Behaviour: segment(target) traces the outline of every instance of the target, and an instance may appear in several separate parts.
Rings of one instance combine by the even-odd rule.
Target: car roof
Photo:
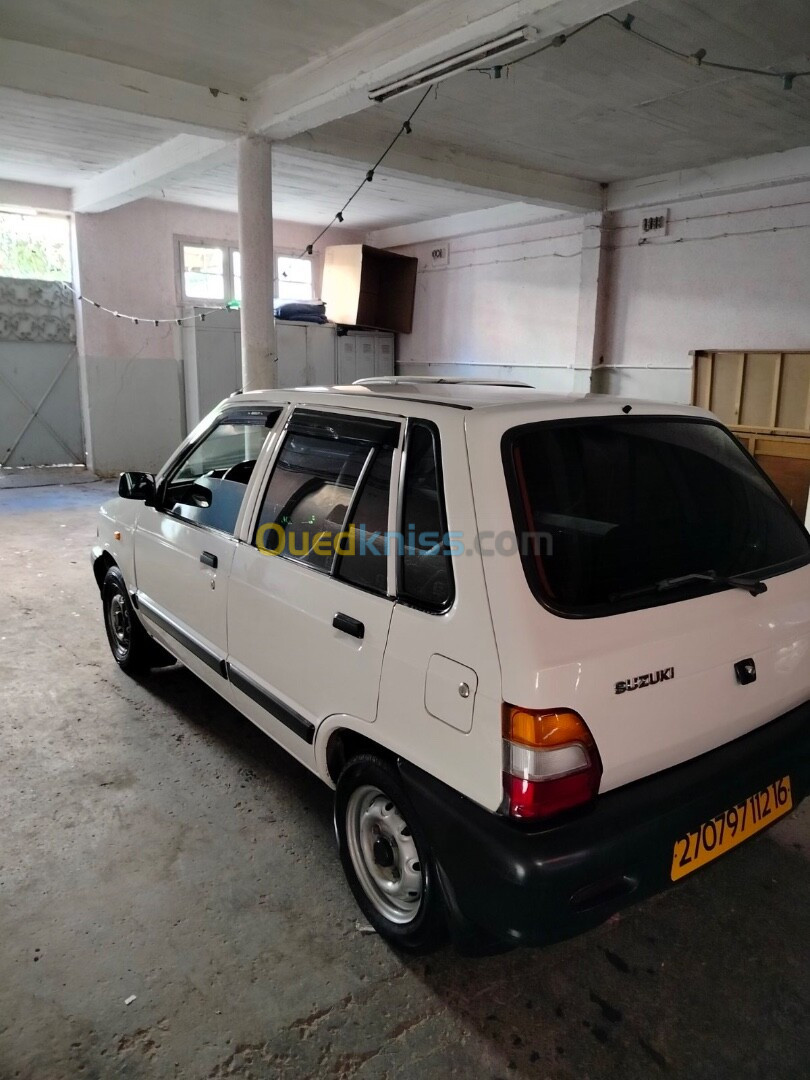
[[[711,415],[702,410],[690,406],[654,402],[600,394],[551,394],[540,391],[526,384],[480,380],[390,377],[363,381],[349,385],[298,387],[275,390],[259,390],[233,396],[232,401],[247,403],[273,403],[294,396],[297,402],[353,408],[372,408],[376,411],[422,404],[453,409],[517,412],[527,409],[539,419],[578,416],[603,415],[631,408],[633,412],[678,415]],[[411,413],[418,411],[410,407],[403,411]]]

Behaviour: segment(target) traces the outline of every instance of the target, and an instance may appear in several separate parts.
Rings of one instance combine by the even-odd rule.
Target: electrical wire
[[[141,323],[157,326],[171,324],[180,326],[197,321],[204,322],[207,314],[217,311],[233,310],[237,305],[232,303],[213,306],[204,305],[205,311],[199,312],[194,315],[170,318],[151,318],[126,314],[116,309],[111,309],[84,295],[67,281],[61,283],[75,296],[76,300],[81,301],[101,311],[137,325]]]
[[[694,66],[779,79],[786,91],[792,89],[795,79],[809,77],[810,71],[777,71],[707,59],[707,49],[699,48],[693,53],[684,52],[634,28],[635,16],[628,14],[622,19],[611,13],[603,13],[588,20],[571,30],[557,35],[539,47],[506,64],[471,70],[499,80],[503,73],[508,77],[510,69],[553,48],[560,48],[583,31],[605,20],[653,47],[683,62]],[[304,258],[313,254],[315,244],[336,224],[344,222],[344,213],[368,183],[372,182],[377,171],[402,136],[412,132],[412,122],[436,84],[430,84],[412,111],[402,123],[394,136],[349,197],[327,225],[306,246],[299,257]],[[66,287],[80,300],[97,309],[135,324],[174,324],[179,326],[199,320],[204,323],[207,314],[214,311],[231,310],[234,305],[230,304],[207,307],[205,311],[191,316],[157,319],[129,315],[107,307],[83,295],[66,282]],[[572,257],[566,254],[553,252],[541,257]],[[745,234],[720,234],[706,239],[718,239],[730,235],[749,235]],[[705,238],[682,238],[678,243]],[[778,228],[759,230],[760,232],[782,231]]]
[[[795,79],[810,76],[810,70],[800,71],[777,71],[707,59],[707,49],[699,48],[693,53],[684,52],[634,28],[635,16],[628,14],[622,19],[611,13],[604,13],[590,19],[567,33],[561,33],[538,48],[504,65],[500,66],[499,70],[506,69],[507,75],[509,69],[552,48],[560,47],[581,32],[602,21],[607,21],[661,51],[692,66],[705,67],[744,74],[752,74],[781,80],[785,89],[791,89]],[[477,68],[476,71],[490,74],[496,68]]]
[[[635,17],[631,15],[621,19],[611,13],[607,13],[599,17],[609,21],[620,28],[660,50],[691,65],[747,74],[757,75],[782,80],[784,89],[791,89],[795,79],[810,76],[810,70],[794,72],[786,71],[780,72],[767,69],[706,59],[707,51],[701,48],[690,54],[674,48],[634,28]]]
[[[372,182],[376,171],[402,136],[412,132],[411,123],[434,87],[430,84],[408,117],[403,121],[400,127],[385,149],[366,173],[363,179],[343,205],[335,214],[332,219],[305,248],[299,257],[302,258],[313,255],[314,246],[335,224],[343,222],[345,211],[367,184]]]

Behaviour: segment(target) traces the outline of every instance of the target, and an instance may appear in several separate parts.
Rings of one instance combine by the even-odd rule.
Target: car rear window
[[[521,558],[529,583],[540,602],[563,615],[594,616],[676,601],[723,586],[723,582],[693,579],[674,586],[671,579],[700,574],[767,577],[810,562],[810,541],[800,522],[764,474],[728,431],[715,422],[685,418],[626,417],[536,423],[511,430],[503,438],[503,456]],[[667,588],[658,592],[656,583],[667,581]]]

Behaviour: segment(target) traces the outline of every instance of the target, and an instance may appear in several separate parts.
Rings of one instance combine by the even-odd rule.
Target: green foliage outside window
[[[46,280],[71,280],[69,223],[66,217],[45,214],[0,212],[0,277],[24,278]]]

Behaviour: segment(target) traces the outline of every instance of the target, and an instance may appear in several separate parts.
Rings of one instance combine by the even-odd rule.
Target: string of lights
[[[476,72],[485,74],[494,79],[508,77],[510,69],[551,49],[561,47],[581,33],[598,23],[605,20],[649,44],[690,65],[708,67],[737,73],[758,75],[781,80],[785,90],[791,90],[795,79],[810,76],[810,70],[804,71],[782,72],[707,59],[707,49],[701,48],[690,54],[674,48],[634,28],[635,16],[628,14],[622,20],[611,13],[595,16],[571,30],[557,35],[539,47],[510,62],[486,68],[474,68]],[[411,122],[427,98],[433,86],[427,89],[410,115],[403,123],[391,141],[342,207],[301,253],[302,258],[313,254],[315,244],[335,225],[343,222],[345,211],[367,184],[373,180],[376,169],[381,165],[403,134],[412,134]]]
[[[303,258],[313,254],[315,244],[335,225],[344,221],[344,214],[346,210],[367,184],[372,182],[376,171],[402,136],[412,134],[412,121],[424,103],[433,88],[432,84],[426,90],[411,113],[402,123],[400,127],[385,149],[375,162],[367,170],[364,177],[343,205],[335,214],[331,220],[304,249],[299,257]]]
[[[235,300],[222,305],[205,306],[205,310],[192,315],[177,317],[155,318],[126,314],[116,309],[112,309],[84,295],[67,282],[61,283],[72,293],[76,299],[96,309],[137,325],[141,324],[158,326],[170,324],[180,326],[197,321],[204,322],[207,315],[213,312],[238,309],[239,305]]]
[[[708,50],[701,47],[691,54],[677,49],[635,28],[636,17],[629,13],[622,19],[610,13],[602,13],[568,32],[559,34],[538,48],[507,64],[485,69],[476,69],[490,74],[494,78],[500,78],[503,71],[515,66],[552,48],[559,48],[578,34],[599,22],[606,21],[663,52],[681,61],[694,66],[711,68],[743,74],[751,74],[781,80],[785,90],[791,90],[796,79],[810,76],[810,70],[798,71],[778,71],[771,69],[742,65],[708,59]]]
[[[783,89],[792,90],[795,79],[810,76],[810,70],[798,71],[783,71],[729,63],[707,59],[708,54],[706,48],[699,48],[693,53],[687,53],[672,47],[634,28],[635,16],[628,14],[623,20],[612,14],[607,14],[602,17],[658,49],[682,61],[698,67],[705,67],[744,74],[749,74],[782,80]]]
[[[579,34],[598,23],[606,21],[672,57],[690,65],[781,80],[784,90],[791,90],[796,79],[810,77],[810,70],[794,71],[783,71],[736,64],[709,59],[707,49],[699,48],[691,54],[673,47],[635,28],[635,15],[628,14],[621,19],[609,12],[594,17],[565,33],[560,33],[539,47],[505,64],[472,69],[493,79],[508,77],[511,68],[555,48],[560,48]],[[374,180],[376,171],[382,164],[401,138],[412,133],[412,122],[434,88],[431,84],[377,159],[366,171],[364,177],[341,207],[301,253],[300,258],[311,256],[318,241],[335,225],[343,223],[346,210],[366,186]],[[214,311],[231,310],[239,306],[236,302],[208,307],[203,311],[187,316],[157,319],[130,315],[105,306],[79,293],[69,283],[65,283],[78,300],[115,317],[134,323],[158,326],[166,324],[184,325],[198,320],[204,322],[207,314]],[[565,258],[567,254],[553,252],[553,256]]]

